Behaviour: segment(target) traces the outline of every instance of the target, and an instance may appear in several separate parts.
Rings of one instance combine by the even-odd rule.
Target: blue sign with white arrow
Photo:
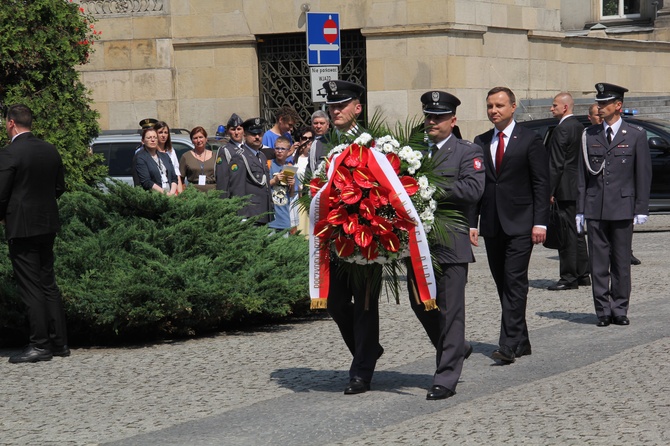
[[[340,65],[341,61],[340,28],[339,13],[318,13],[306,12],[307,60],[309,66],[318,66],[323,65],[327,66]]]

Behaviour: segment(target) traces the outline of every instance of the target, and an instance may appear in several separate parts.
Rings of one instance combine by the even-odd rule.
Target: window
[[[602,18],[636,18],[640,17],[640,0],[601,0],[601,14]]]

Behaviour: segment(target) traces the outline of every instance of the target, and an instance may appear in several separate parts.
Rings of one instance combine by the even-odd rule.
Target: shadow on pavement
[[[592,313],[574,313],[563,311],[550,311],[548,312],[537,312],[536,315],[547,318],[564,320],[569,322],[583,324],[596,324],[598,321],[596,316]]]

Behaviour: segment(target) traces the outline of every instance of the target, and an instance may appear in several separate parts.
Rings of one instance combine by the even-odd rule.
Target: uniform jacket
[[[257,222],[262,223],[267,223],[273,219],[271,213],[273,209],[271,194],[269,183],[270,176],[265,155],[259,151],[257,157],[246,144],[232,155],[229,165],[229,181],[228,196],[233,197],[251,196],[249,204],[240,210],[240,215],[247,217],[257,216],[263,214]]]
[[[141,186],[146,190],[151,190],[154,184],[162,187],[161,173],[157,164],[146,149],[142,148],[134,156],[132,164],[132,170],[134,186]],[[160,162],[166,165],[168,184],[177,183],[177,178],[174,167],[169,155],[163,152],[157,152]]]
[[[592,125],[585,130],[585,142],[588,162],[592,170],[598,172],[602,165],[602,170],[595,176],[587,170],[583,154],[580,157],[577,210],[577,214],[584,214],[586,219],[607,220],[632,220],[635,215],[649,215],[649,198],[652,172],[651,161],[646,134],[642,128],[623,121],[611,144],[607,142],[604,125]]]
[[[485,189],[479,205],[480,225],[480,232],[483,237],[493,237],[497,235],[498,229],[502,229],[506,235],[514,236],[530,234],[534,225],[548,225],[549,205],[549,173],[547,152],[539,135],[535,132],[516,124],[507,142],[499,176],[496,172],[491,154],[490,147],[494,132],[493,129],[476,137],[474,143],[483,148],[485,163]]]
[[[51,144],[42,140],[27,132],[16,137],[13,142],[0,151],[0,219],[5,220],[6,239],[30,237],[47,234],[56,233],[60,227],[58,207],[56,199],[62,195],[65,189],[64,172],[62,160],[56,148]]]
[[[432,158],[435,163],[435,173],[448,179],[447,196],[438,200],[438,209],[445,209],[460,211],[468,223],[476,212],[476,205],[484,192],[485,172],[483,161],[484,157],[482,148],[468,141],[462,140],[452,136],[440,147],[432,152]],[[474,257],[469,236],[469,227],[450,233],[452,243],[448,246],[439,245],[431,248],[431,252],[439,263],[469,263],[474,262]]]
[[[550,188],[551,194],[557,201],[576,201],[578,192],[578,188],[577,169],[579,160],[581,145],[581,137],[584,130],[584,127],[575,116],[569,116],[554,129],[548,146],[550,161]]]

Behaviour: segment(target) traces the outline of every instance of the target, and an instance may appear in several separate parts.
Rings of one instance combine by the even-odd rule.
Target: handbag
[[[549,249],[555,249],[559,250],[564,248],[566,243],[568,227],[567,226],[568,222],[562,217],[560,212],[556,203],[550,204],[549,217],[549,222],[547,227],[546,238],[543,246]]]

